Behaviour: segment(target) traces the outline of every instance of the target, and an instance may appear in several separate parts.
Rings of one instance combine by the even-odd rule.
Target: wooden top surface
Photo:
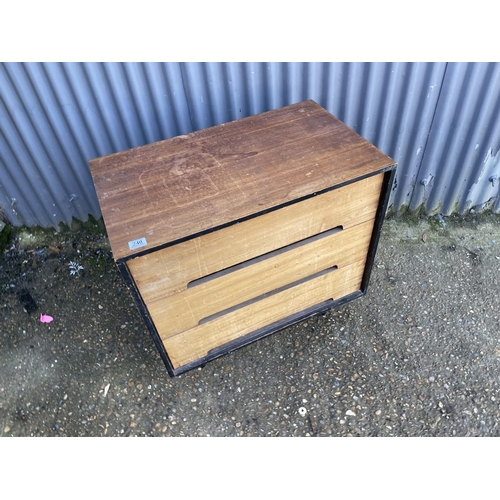
[[[89,163],[114,258],[119,260],[156,247],[292,201],[311,194],[391,167],[396,163],[312,100],[279,109],[92,160]],[[131,250],[129,243],[144,238],[148,244]]]

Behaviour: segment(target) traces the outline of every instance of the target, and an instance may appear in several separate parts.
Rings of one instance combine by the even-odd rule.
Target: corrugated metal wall
[[[438,210],[442,213],[462,212],[473,207],[479,209],[490,208],[500,213],[500,63],[482,63],[467,64],[462,63],[448,64],[429,138],[420,167],[409,205],[412,210],[423,204],[429,210]]]
[[[15,225],[57,227],[60,222],[70,224],[73,217],[85,221],[89,214],[99,218],[100,211],[87,163],[90,159],[312,98],[397,161],[399,166],[390,202],[394,211],[407,207],[446,214],[471,208],[500,210],[500,63],[0,63],[0,207],[8,221]]]

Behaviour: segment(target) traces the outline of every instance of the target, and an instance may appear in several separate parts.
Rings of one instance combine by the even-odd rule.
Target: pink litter
[[[41,314],[40,319],[41,322],[44,323],[51,323],[49,322],[53,321],[53,317],[52,317],[48,315]]]

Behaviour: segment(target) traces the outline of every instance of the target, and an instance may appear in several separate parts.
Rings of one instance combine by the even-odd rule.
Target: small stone
[[[4,433],[8,433],[10,431],[10,427],[6,426],[3,430]]]
[[[356,416],[356,414],[351,410],[347,410],[345,414],[345,415],[350,416]]]

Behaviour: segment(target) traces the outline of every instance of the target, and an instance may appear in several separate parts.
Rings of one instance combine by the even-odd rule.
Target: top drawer
[[[185,290],[190,282],[223,270],[337,227],[347,229],[375,218],[384,174],[379,174],[360,181],[313,197],[308,199],[202,236],[129,260],[127,265],[147,307],[169,295]]]

